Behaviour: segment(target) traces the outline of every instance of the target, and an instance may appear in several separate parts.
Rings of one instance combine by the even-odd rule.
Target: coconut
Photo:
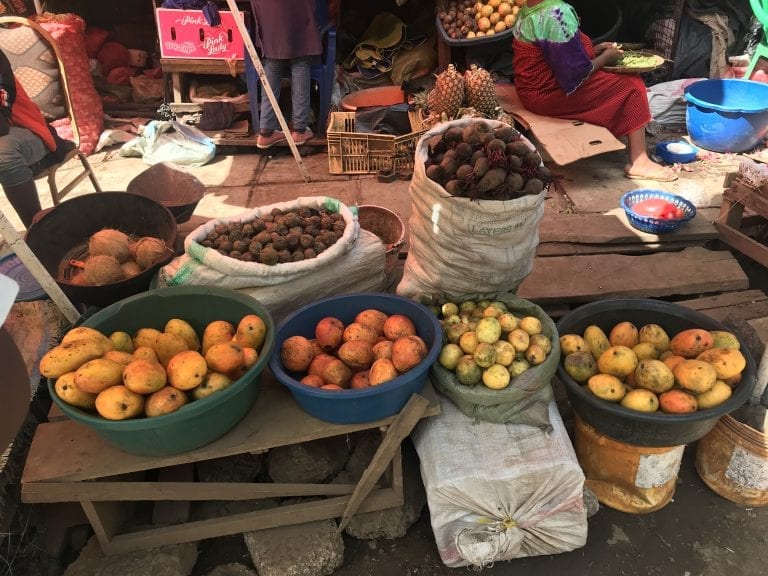
[[[88,252],[90,256],[106,255],[114,258],[121,262],[128,260],[130,256],[130,249],[129,251],[130,240],[128,236],[122,232],[115,229],[106,228],[92,235],[89,240]]]
[[[124,274],[120,264],[114,257],[103,255],[91,256],[84,262],[84,274],[87,284],[99,286],[116,282],[124,279]]]
[[[134,260],[130,259],[121,264],[121,267],[126,278],[138,275],[142,272],[142,270],[138,263]]]
[[[143,270],[149,267],[166,252],[166,244],[161,240],[154,237],[142,237],[135,244],[135,260],[141,268]]]

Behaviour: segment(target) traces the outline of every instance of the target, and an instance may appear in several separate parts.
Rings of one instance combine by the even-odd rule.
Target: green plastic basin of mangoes
[[[233,290],[210,286],[179,286],[150,291],[124,299],[101,310],[80,323],[96,329],[108,336],[115,331],[124,331],[132,334],[140,328],[155,328],[162,331],[167,321],[173,318],[180,318],[190,323],[201,338],[205,325],[216,320],[226,320],[236,325],[243,316],[254,313],[263,319],[267,328],[266,337],[257,362],[239,379],[230,386],[206,398],[188,403],[175,412],[157,417],[115,421],[104,419],[93,412],[85,411],[67,404],[58,398],[54,390],[54,380],[48,380],[51,398],[68,417],[91,428],[109,443],[129,453],[148,456],[158,456],[178,454],[199,448],[220,438],[240,422],[251,409],[259,391],[261,374],[274,348],[274,322],[267,309],[254,298]]]

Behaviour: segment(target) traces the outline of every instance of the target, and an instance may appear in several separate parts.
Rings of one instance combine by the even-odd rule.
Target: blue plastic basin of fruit
[[[394,295],[381,293],[359,293],[331,297],[319,300],[298,310],[288,317],[278,326],[275,339],[275,352],[269,362],[270,369],[277,380],[288,388],[296,401],[304,411],[321,420],[336,423],[347,424],[371,422],[397,414],[405,405],[412,395],[421,391],[427,379],[430,367],[436,360],[442,345],[442,332],[437,317],[426,307],[412,300]],[[388,382],[364,389],[350,389],[341,391],[325,390],[305,385],[300,382],[301,375],[286,371],[283,367],[279,352],[284,341],[289,337],[299,335],[313,339],[315,326],[321,319],[329,316],[338,318],[345,326],[352,322],[357,314],[365,309],[376,309],[388,315],[397,314],[405,315],[413,321],[418,335],[428,347],[428,354],[421,363],[409,371]]]
[[[86,319],[82,324],[108,335],[115,331],[125,331],[132,335],[140,328],[154,328],[162,330],[169,319],[176,318],[187,320],[201,338],[206,324],[216,320],[226,320],[236,325],[243,316],[254,313],[265,321],[267,332],[258,361],[239,379],[230,386],[208,397],[188,403],[175,412],[152,418],[140,418],[118,421],[107,420],[91,412],[74,407],[60,400],[55,392],[53,379],[48,379],[50,397],[68,417],[91,428],[108,442],[129,453],[150,456],[172,455],[190,451],[217,440],[242,420],[255,402],[260,385],[261,373],[266,365],[274,347],[274,322],[267,309],[258,301],[234,290],[205,286],[180,286],[154,290],[130,297],[110,305]]]
[[[685,89],[685,97],[687,101],[686,119],[687,129],[693,143],[702,148],[717,152],[744,152],[757,146],[768,134],[768,84],[738,79],[713,79],[696,82]]]
[[[689,201],[681,196],[654,189],[639,189],[625,193],[621,198],[620,202],[631,225],[641,231],[653,234],[657,234],[674,232],[683,223],[695,217],[697,208]],[[660,199],[668,201],[684,212],[684,217],[677,219],[662,219],[641,215],[633,210],[633,206],[639,202],[647,199]]]

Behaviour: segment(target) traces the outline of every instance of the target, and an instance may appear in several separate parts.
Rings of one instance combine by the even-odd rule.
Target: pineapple
[[[453,119],[456,115],[463,104],[465,92],[465,84],[463,76],[458,73],[453,65],[449,64],[446,70],[437,75],[434,88],[427,96],[427,106],[431,114],[438,116],[445,114],[448,119]]]
[[[495,118],[497,114],[499,106],[495,91],[495,86],[492,77],[488,71],[479,67],[475,64],[471,64],[470,69],[465,72],[464,78],[467,95],[469,105],[488,117]]]

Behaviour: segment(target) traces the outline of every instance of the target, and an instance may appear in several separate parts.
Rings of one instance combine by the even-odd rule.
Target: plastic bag
[[[522,424],[539,427],[546,431],[552,428],[548,416],[548,403],[554,398],[550,382],[556,371],[560,357],[559,338],[555,324],[547,314],[537,305],[510,294],[500,294],[492,298],[506,304],[509,310],[518,317],[535,316],[542,322],[542,333],[552,341],[552,350],[543,363],[528,370],[513,379],[507,388],[500,390],[492,390],[482,385],[468,386],[461,384],[454,373],[444,368],[438,363],[434,364],[431,370],[431,378],[435,389],[450,399],[466,416],[495,423],[507,423]]]
[[[181,165],[193,167],[202,166],[214,158],[216,153],[216,147],[213,140],[194,127],[182,124],[176,121],[152,121],[140,129],[140,136],[124,144],[120,149],[120,155],[127,157],[142,157],[145,163],[152,165],[162,162],[169,162]]]

